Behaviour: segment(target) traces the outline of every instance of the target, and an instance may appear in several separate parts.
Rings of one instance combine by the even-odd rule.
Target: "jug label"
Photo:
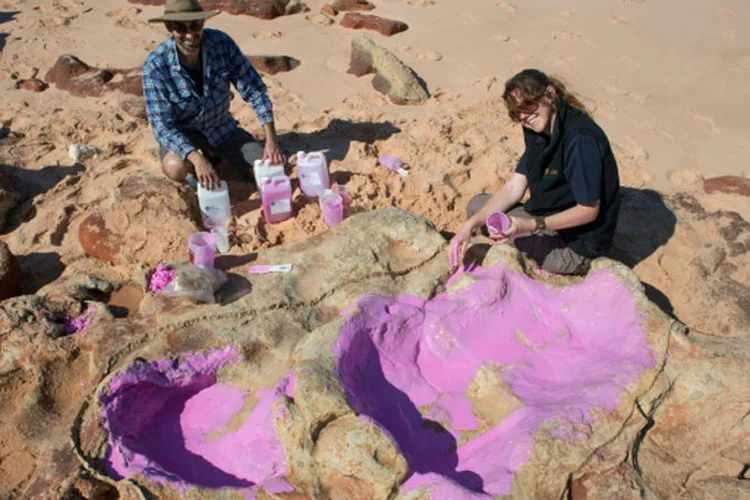
[[[274,215],[287,213],[291,211],[291,201],[287,199],[282,200],[270,201],[270,213]]]
[[[301,175],[302,181],[310,186],[322,186],[322,181],[320,175],[317,173],[310,173]]]

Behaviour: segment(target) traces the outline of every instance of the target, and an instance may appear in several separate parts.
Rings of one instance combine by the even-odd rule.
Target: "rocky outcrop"
[[[187,255],[187,237],[197,229],[194,221],[198,220],[196,197],[186,186],[181,186],[161,176],[141,174],[126,179],[119,187],[107,207],[90,214],[79,226],[79,239],[82,247],[88,255],[113,264],[141,264],[152,266],[164,261],[177,248],[184,248]]]
[[[385,36],[391,36],[408,30],[408,25],[404,22],[388,19],[372,15],[353,13],[347,13],[343,18],[339,24],[343,27],[353,29],[364,29],[376,31]]]
[[[368,11],[373,9],[376,7],[372,3],[367,0],[336,0],[331,4],[330,4],[334,11],[340,12],[343,11]]]
[[[4,170],[5,167],[0,166],[0,232],[4,229],[8,215],[14,209],[21,199],[21,196],[12,189],[13,183],[13,176],[8,172]]]
[[[37,78],[31,78],[18,81],[15,88],[25,90],[36,92],[41,92],[45,90],[48,86],[45,82]]]
[[[291,71],[300,65],[300,61],[292,57],[288,56],[256,55],[256,56],[251,55],[246,57],[256,69],[261,73],[273,75],[282,72],[287,72]]]
[[[720,176],[707,179],[704,180],[704,189],[707,194],[711,194],[716,192],[728,194],[732,194],[746,197],[750,196],[750,179],[744,177],[734,176]]]
[[[11,252],[6,243],[0,241],[0,301],[18,295],[21,291],[21,273],[19,264],[16,258]]]
[[[64,55],[59,57],[52,69],[45,76],[46,81],[78,97],[100,97],[106,93],[118,90],[128,94],[143,95],[142,82],[142,71],[140,67],[126,70],[114,69],[100,69],[91,67],[73,55]]]
[[[429,95],[425,87],[412,69],[407,66],[391,52],[377,45],[370,39],[366,37],[359,37],[352,41],[352,52],[348,72],[357,76],[375,73],[372,84],[375,89],[389,97],[392,102],[400,105],[421,103],[428,99]]]
[[[220,10],[235,15],[247,15],[263,19],[273,19],[280,16],[293,14],[310,10],[301,0],[204,0],[200,3],[205,10]],[[130,3],[146,5],[164,5],[164,0],[129,0]]]

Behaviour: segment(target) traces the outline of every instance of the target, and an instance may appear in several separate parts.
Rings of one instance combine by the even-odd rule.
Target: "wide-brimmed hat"
[[[150,23],[171,21],[178,22],[184,22],[200,20],[204,20],[218,15],[220,11],[204,11],[198,0],[166,0],[164,10],[164,15],[156,18],[149,19]]]

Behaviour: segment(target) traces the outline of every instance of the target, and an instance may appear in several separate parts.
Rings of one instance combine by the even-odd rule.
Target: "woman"
[[[473,197],[467,207],[468,219],[451,241],[450,260],[454,269],[462,262],[472,234],[485,223],[486,217],[493,212],[506,212],[517,205],[528,188],[531,195],[526,203],[508,212],[511,223],[505,233],[489,234],[493,244],[504,244],[511,241],[544,269],[558,274],[586,274],[593,259],[604,254],[609,250],[617,222],[620,202],[618,169],[607,136],[590,117],[585,107],[558,81],[535,69],[527,69],[507,80],[503,96],[510,118],[523,126],[525,150],[511,179],[494,195],[482,193]]]

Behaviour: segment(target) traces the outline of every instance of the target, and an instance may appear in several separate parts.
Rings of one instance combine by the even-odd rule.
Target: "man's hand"
[[[205,188],[211,190],[218,188],[220,183],[220,179],[217,172],[211,163],[198,150],[194,150],[187,155],[187,160],[191,162],[195,169],[196,176],[200,184]]]
[[[493,245],[506,244],[511,241],[517,236],[533,232],[536,228],[536,222],[532,219],[509,216],[511,223],[508,229],[503,233],[490,233],[489,235]]]
[[[449,254],[449,263],[452,269],[458,268],[462,264],[473,232],[476,227],[472,219],[464,223],[460,229],[451,240]]]
[[[269,160],[271,164],[276,165],[285,164],[286,159],[283,153],[280,149],[277,142],[276,138],[270,135],[266,139],[263,155],[263,161]]]

